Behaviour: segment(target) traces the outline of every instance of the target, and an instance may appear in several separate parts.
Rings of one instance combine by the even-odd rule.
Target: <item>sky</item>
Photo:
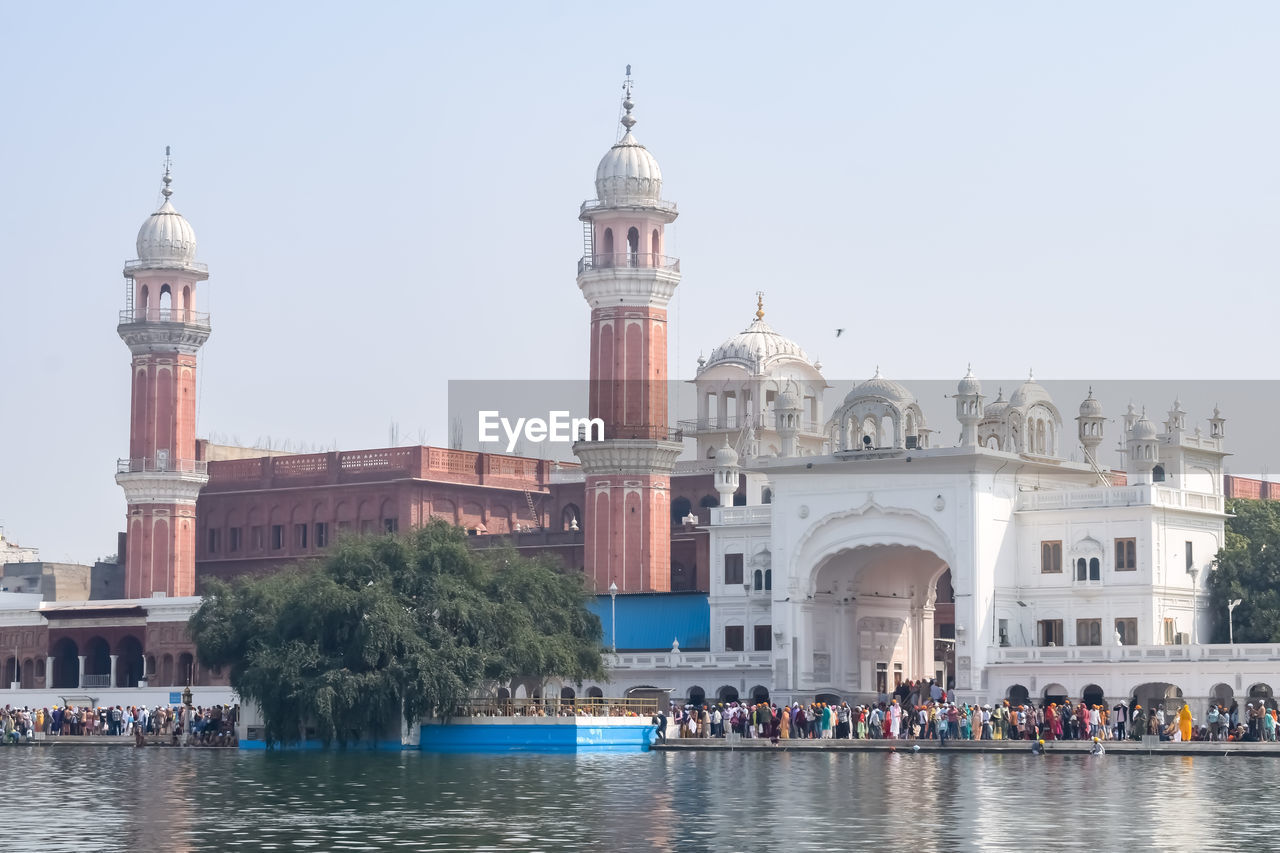
[[[87,561],[113,552],[125,509],[113,465],[128,449],[129,353],[114,331],[137,229],[158,204],[165,145],[173,146],[174,204],[194,226],[210,277],[199,294],[214,331],[200,355],[198,433],[221,441],[321,449],[386,446],[394,424],[400,442],[448,443],[448,381],[584,378],[589,314],[573,280],[583,243],[577,208],[592,195],[595,164],[615,140],[624,65],[633,65],[636,135],[655,155],[681,218],[668,230],[667,253],[681,257],[684,278],[671,307],[670,375],[691,378],[697,357],[746,326],[763,289],[768,322],[821,360],[833,386],[881,372],[898,380],[959,378],[971,362],[977,375],[1078,381],[1276,379],[1273,332],[1280,224],[1279,5],[1272,3],[646,3],[364,3],[150,4],[20,3],[0,2],[0,69],[5,117],[0,142],[0,253],[8,280],[0,288],[0,521],[10,539],[41,549],[43,559]]]

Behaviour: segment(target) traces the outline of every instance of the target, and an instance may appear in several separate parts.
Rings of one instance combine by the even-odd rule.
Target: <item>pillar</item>
[[[118,654],[110,654],[110,687],[115,688],[117,684],[117,666]]]
[[[44,686],[46,690],[52,688],[53,677],[55,662],[55,658],[52,656],[46,656],[46,674],[44,680]]]
[[[78,657],[78,676],[77,689],[84,689],[85,662],[86,658],[83,654]]]

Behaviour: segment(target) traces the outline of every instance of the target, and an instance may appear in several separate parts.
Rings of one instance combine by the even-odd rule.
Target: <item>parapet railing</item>
[[[159,459],[155,458],[135,458],[133,459],[118,459],[117,464],[117,473],[174,473],[208,475],[208,462],[203,460],[178,459],[168,458]]]
[[[583,256],[578,263],[578,273],[591,269],[632,268],[666,270],[676,272],[680,272],[680,259],[651,253],[603,253]]]
[[[206,312],[198,312],[193,310],[177,308],[137,308],[120,310],[119,315],[119,325],[153,322],[176,323],[206,328],[210,327],[210,315]]]
[[[650,717],[658,712],[658,700],[651,698],[608,698],[604,697],[546,698],[522,698],[508,699],[484,697],[476,697],[458,705],[450,717],[614,717],[627,716]]]

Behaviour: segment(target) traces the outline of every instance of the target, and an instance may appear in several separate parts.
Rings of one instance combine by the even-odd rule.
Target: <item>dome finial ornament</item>
[[[636,119],[630,114],[635,105],[632,99],[632,87],[633,83],[631,75],[631,66],[629,63],[626,67],[626,73],[623,84],[624,96],[622,103],[623,108],[625,112],[620,122],[625,129],[625,132],[629,132],[636,123]]]
[[[170,187],[172,181],[171,174],[171,150],[170,146],[166,146],[166,154],[164,175],[162,179],[164,186],[161,192],[162,196],[167,200],[170,198],[173,192]]]
[[[763,305],[763,291],[756,291],[757,299],[757,310],[755,313],[756,320],[763,320],[764,316]]]

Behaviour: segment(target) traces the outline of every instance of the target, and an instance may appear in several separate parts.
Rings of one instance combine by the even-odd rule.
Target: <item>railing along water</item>
[[[658,700],[651,698],[609,698],[605,697],[547,698],[510,698],[474,697],[457,706],[450,716],[461,717],[617,717],[625,716],[652,717],[658,711]]]

